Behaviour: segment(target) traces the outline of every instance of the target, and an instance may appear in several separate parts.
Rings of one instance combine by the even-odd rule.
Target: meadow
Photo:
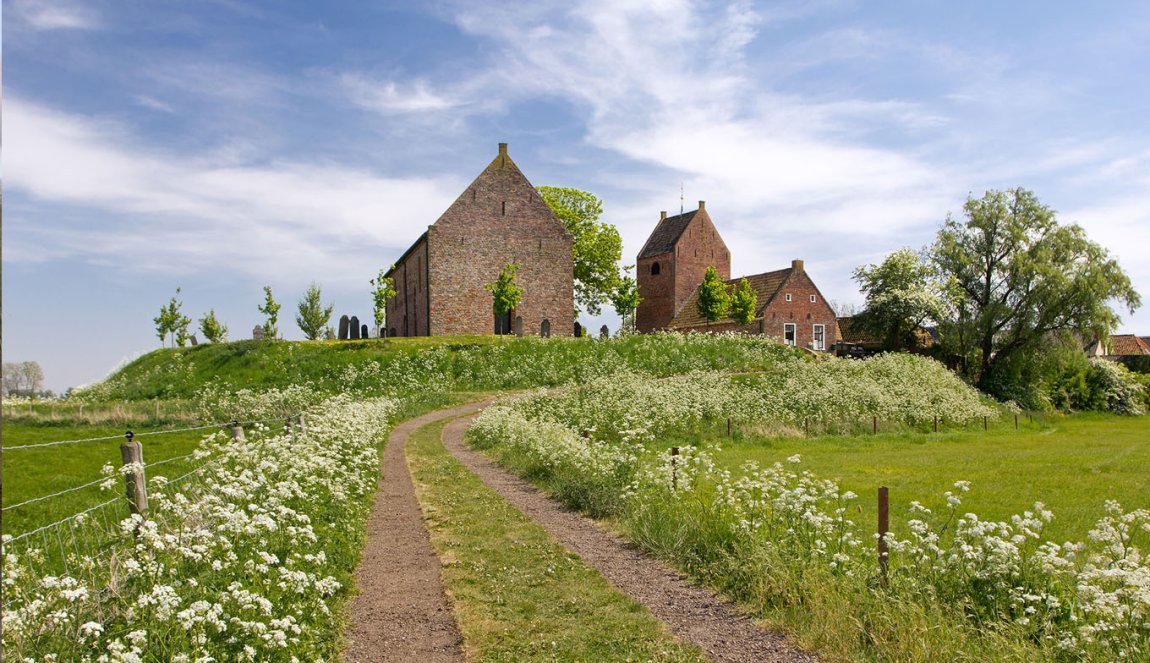
[[[612,527],[833,660],[1148,660],[1150,589],[1144,552],[1150,543],[1150,418],[1103,415],[1035,416],[987,399],[930,360],[906,356],[824,363],[760,338],[697,335],[653,335],[610,339],[398,339],[334,343],[243,342],[152,352],[61,404],[22,405],[2,422],[4,447],[108,435],[112,440],[4,452],[5,651],[151,651],[201,651],[231,659],[338,656],[341,619],[385,433],[396,421],[496,390],[521,392],[484,413],[469,439],[502,463]],[[58,520],[110,494],[123,496],[117,441],[127,427],[149,431],[244,419],[275,419],[300,411],[317,412],[322,424],[303,452],[283,425],[261,426],[252,442],[234,446],[207,430],[143,437],[146,463],[177,459],[149,475],[156,488],[155,534],[137,539],[140,521],[123,519],[110,559],[79,565],[91,582],[78,584],[35,560],[35,552],[8,545],[8,536]],[[467,546],[468,563],[451,573],[492,567],[507,550],[478,539],[504,531],[534,534],[423,440],[412,463],[426,475],[423,499],[450,506],[477,499],[484,509],[459,509],[444,546]],[[523,586],[499,585],[506,604],[520,607],[507,618],[529,624],[548,592],[534,581],[526,555]],[[891,487],[890,564],[884,571],[874,553],[876,486]],[[244,499],[282,528],[306,526],[299,540],[270,535],[247,516],[231,543],[209,535],[234,526]],[[524,634],[481,633],[475,636],[487,652],[546,654]],[[591,591],[585,572],[570,564],[564,584],[558,591]],[[8,510],[11,505],[103,478],[105,484]],[[185,485],[164,484],[192,462],[209,469]],[[561,642],[566,652],[593,652],[593,632]],[[145,577],[123,575],[131,558],[155,560]],[[225,639],[211,611],[242,620]],[[553,560],[565,557],[541,541],[523,549]],[[242,577],[263,588],[246,595],[228,581]],[[107,572],[124,579],[107,602]],[[480,590],[469,609],[481,617],[486,608]],[[498,582],[474,573],[460,583]],[[171,589],[181,609],[163,608]],[[619,622],[638,635],[650,626]],[[220,491],[238,501],[202,499]],[[331,480],[347,484],[333,499]],[[480,522],[492,513],[502,514],[497,524]]]

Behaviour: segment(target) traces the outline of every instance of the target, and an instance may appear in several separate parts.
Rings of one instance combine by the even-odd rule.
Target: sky
[[[989,190],[1023,186],[1115,255],[1149,305],[1124,319],[1119,331],[1150,334],[1150,84],[1150,2],[857,1],[727,2],[596,0],[365,2],[82,0],[3,1],[3,361],[38,360],[55,391],[100,380],[121,363],[161,346],[151,319],[176,292],[194,321],[213,309],[235,339],[250,338],[266,284],[280,303],[284,337],[303,338],[293,319],[296,304],[313,281],[339,314],[371,318],[370,279],[402,253],[494,158],[500,141],[533,184],[584,188],[604,200],[603,220],[618,226],[624,241],[624,263],[630,265],[663,211],[693,210],[701,199],[731,250],[733,276],[779,269],[800,258],[824,295],[844,309],[862,303],[852,271],[899,248],[927,246],[948,214],[960,217],[963,201]],[[617,326],[614,315],[582,321]]]

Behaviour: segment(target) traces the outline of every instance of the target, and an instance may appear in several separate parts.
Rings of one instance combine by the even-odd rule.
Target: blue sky
[[[197,319],[212,307],[237,339],[250,337],[265,284],[283,305],[280,325],[288,338],[302,338],[294,323],[295,304],[313,280],[341,313],[370,317],[369,279],[401,253],[490,161],[502,141],[532,183],[579,187],[596,193],[624,237],[624,262],[630,264],[663,210],[691,209],[702,198],[731,250],[735,275],[777,269],[800,257],[826,296],[840,303],[861,304],[851,271],[903,246],[926,246],[948,212],[960,216],[962,200],[990,188],[1025,187],[1112,252],[1150,302],[1150,85],[1150,4],[1142,2],[821,2],[735,3],[599,1],[530,2],[203,2],[8,0],[3,3],[4,115],[3,349],[5,361],[38,360],[54,390],[99,380],[118,363],[159,346],[151,319],[179,286],[186,313]],[[1150,334],[1150,312],[1124,313],[1122,330]]]

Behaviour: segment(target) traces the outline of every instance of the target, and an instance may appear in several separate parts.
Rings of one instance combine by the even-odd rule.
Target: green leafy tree
[[[635,313],[642,300],[638,292],[636,279],[630,275],[630,270],[634,268],[634,265],[623,267],[623,273],[620,277],[611,296],[611,302],[614,309],[621,319],[621,326],[624,331],[635,331]]]
[[[385,276],[387,272],[395,268],[393,263],[388,270],[380,270],[377,276],[370,281],[374,305],[374,316],[375,324],[381,328],[385,327],[386,323],[386,307],[388,302],[396,296],[397,292],[395,288],[393,278]]]
[[[199,320],[199,329],[208,341],[214,343],[226,342],[228,330],[217,318],[213,308]]]
[[[1082,337],[1107,336],[1121,320],[1109,303],[1118,300],[1132,312],[1142,303],[1129,278],[1104,248],[1089,240],[1080,225],[1059,225],[1053,210],[1041,204],[1032,192],[1020,188],[1004,191],[990,190],[980,199],[968,198],[964,206],[965,221],[947,217],[931,250],[932,260],[945,285],[949,309],[944,338],[951,352],[960,353],[981,388],[986,389],[996,367],[1030,344],[1040,343],[1053,332],[1071,331]]]
[[[321,290],[319,286],[313,282],[308,288],[303,298],[298,302],[298,313],[296,317],[297,324],[308,340],[317,340],[322,336],[334,310],[334,305],[324,307],[322,301]]]
[[[516,278],[520,265],[511,262],[502,267],[496,280],[484,286],[493,294],[493,308],[495,315],[500,316],[515,310],[521,301],[523,294],[523,288],[517,284]]]
[[[749,325],[754,318],[757,308],[757,294],[744,276],[734,288],[730,296],[729,317],[741,325]]]
[[[866,298],[865,310],[854,318],[852,324],[877,339],[882,339],[884,348],[897,351],[915,347],[915,330],[928,321],[939,321],[944,311],[941,289],[936,281],[933,268],[922,256],[906,247],[891,253],[878,265],[859,266],[853,274]]]
[[[700,315],[710,323],[729,316],[730,296],[725,284],[718,274],[714,266],[708,266],[704,278],[700,286],[697,305]]]
[[[598,221],[603,210],[601,201],[591,193],[571,188],[541,186],[536,189],[573,237],[574,280],[576,309],[576,318],[580,308],[592,316],[600,314],[602,305],[610,301],[617,289],[620,276],[618,266],[622,256],[622,241],[618,231],[613,225]]]
[[[177,343],[182,346],[187,337],[187,329],[191,320],[180,311],[184,302],[177,300],[182,288],[177,287],[176,294],[167,305],[162,307],[158,316],[153,319],[158,337],[163,345],[166,339],[171,335],[172,341],[172,346],[176,347]]]
[[[278,320],[278,313],[281,307],[274,299],[270,286],[264,286],[265,297],[265,301],[263,305],[258,306],[258,311],[266,316],[266,320],[263,326],[264,337],[268,339],[273,340],[277,338],[279,333],[277,324]]]

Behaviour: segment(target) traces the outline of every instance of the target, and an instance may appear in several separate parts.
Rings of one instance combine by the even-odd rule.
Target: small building
[[[829,351],[838,338],[835,313],[805,270],[804,260],[793,260],[790,268],[745,277],[756,294],[757,306],[754,319],[746,326],[729,319],[709,323],[698,311],[698,286],[692,293],[667,328],[680,331],[732,331],[762,335],[774,338],[786,344],[818,351]],[[725,280],[729,289],[733,288],[742,278]]]
[[[710,323],[698,313],[698,290],[708,267],[712,266],[730,289],[742,279],[730,277],[731,254],[706,209],[704,201],[700,201],[698,209],[671,217],[662,212],[658,224],[637,257],[637,283],[641,300],[636,316],[636,328],[641,332],[669,329],[683,331],[732,331],[759,334],[775,338],[784,343],[821,351],[829,350],[838,337],[835,313],[805,270],[804,260],[794,260],[788,268],[745,277],[757,296],[757,309],[751,324],[741,325],[729,319]]]
[[[1121,363],[1133,369],[1144,370],[1150,367],[1150,345],[1146,338],[1131,334],[1122,334],[1109,336],[1105,342],[1096,340],[1086,347],[1085,351],[1087,355]]]
[[[507,144],[501,142],[496,157],[453,203],[396,261],[386,275],[393,279],[397,295],[387,303],[388,336],[475,335],[521,332],[526,335],[572,336],[574,321],[573,238],[508,154]],[[520,265],[517,281],[524,291],[519,308],[499,317],[494,313],[492,296],[485,285],[495,281],[502,267],[510,262]]]
[[[641,301],[636,313],[636,330],[644,333],[666,328],[702,281],[708,266],[713,266],[723,280],[730,278],[730,253],[706,211],[705,201],[699,201],[698,209],[668,218],[666,211],[660,213],[660,220],[637,257],[636,270],[636,281]]]

